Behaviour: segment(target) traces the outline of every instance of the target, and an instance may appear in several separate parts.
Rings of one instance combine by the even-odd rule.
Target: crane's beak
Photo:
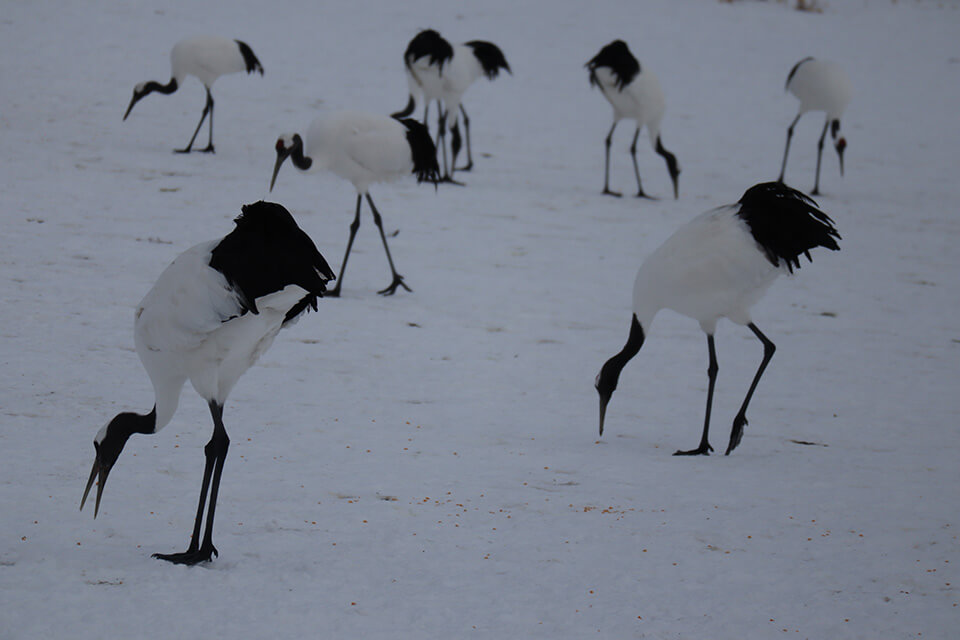
[[[835,148],[838,154],[839,159],[840,173],[842,177],[844,173],[844,161],[843,163],[844,152],[847,145],[845,138],[841,137],[836,143]]]
[[[93,465],[81,502],[80,510],[82,510],[89,493],[95,481],[97,481],[97,491],[95,505],[94,518],[98,513],[104,487],[111,467],[102,463],[98,449]]]
[[[277,157],[270,184],[270,191],[272,192],[278,173],[284,161],[290,156],[292,149],[288,149],[283,146],[282,141],[278,141],[276,147],[277,153]]]
[[[675,199],[678,199],[679,195],[679,189],[678,182],[679,170],[675,173],[671,173],[671,176],[673,187]]]
[[[142,96],[134,92],[133,96],[125,113],[123,117],[124,122],[126,120],[133,108],[135,104],[139,101]]]
[[[600,391],[599,408],[599,436],[603,437],[604,425],[605,416],[607,405],[610,399],[611,395],[606,395]]]

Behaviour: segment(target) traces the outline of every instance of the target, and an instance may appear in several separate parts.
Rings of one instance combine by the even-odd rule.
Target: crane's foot
[[[152,557],[170,562],[176,564],[194,565],[203,562],[210,562],[214,556],[219,556],[217,549],[211,544],[202,547],[198,549],[190,548],[184,553],[166,554],[153,553]]]
[[[205,148],[196,150],[196,152],[205,153],[215,153],[214,145],[209,145]],[[183,149],[174,149],[174,153],[184,154],[193,152],[192,147],[188,147]]]
[[[684,451],[678,450],[672,455],[677,456],[684,456],[707,455],[714,450],[708,443],[703,443],[697,448],[692,450]]]
[[[398,287],[402,287],[412,293],[412,289],[406,285],[401,275],[395,273],[393,283],[386,288],[377,292],[380,294],[386,296],[393,295]]]
[[[817,196],[821,195],[821,193],[817,187],[815,187],[810,193],[810,195]]]
[[[437,184],[442,184],[440,183],[450,184],[458,186],[466,186],[465,183],[455,180],[451,176],[447,175],[434,182]]]
[[[640,190],[634,197],[648,199],[654,201],[660,200],[658,199],[660,198],[654,196],[651,196]]]
[[[605,187],[601,194],[617,197],[617,198],[622,197],[622,193],[613,191]]]
[[[748,424],[748,422],[744,414],[739,414],[735,417],[731,433],[729,444],[727,449],[724,455],[728,455],[740,444],[743,434],[743,427]]]
[[[473,165],[472,161],[466,165],[462,167],[456,167],[455,170],[458,171],[471,171],[473,167]]]

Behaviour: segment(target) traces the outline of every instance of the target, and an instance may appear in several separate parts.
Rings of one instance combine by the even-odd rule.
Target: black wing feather
[[[465,45],[470,47],[481,66],[484,74],[488,79],[493,80],[498,76],[500,67],[504,69],[509,73],[512,73],[503,53],[496,45],[490,42],[478,40],[474,40],[465,43]]]
[[[235,40],[244,59],[247,73],[252,73],[256,71],[263,75],[264,71],[260,62],[257,58],[248,44],[239,40]]]
[[[425,56],[429,56],[429,64],[438,66],[441,73],[444,63],[453,58],[453,47],[438,32],[432,29],[426,29],[418,33],[409,43],[404,55],[404,61],[408,69],[417,60]]]
[[[406,127],[406,137],[411,150],[413,165],[413,172],[417,178],[418,182],[428,181],[437,182],[439,178],[439,168],[436,157],[436,147],[426,127],[416,120],[410,118],[396,119]]]
[[[608,67],[616,78],[616,85],[619,91],[632,82],[641,69],[640,64],[630,51],[626,43],[618,39],[603,47],[598,54],[584,65],[590,70],[590,86],[598,86],[598,81],[595,74],[596,69],[600,67]]]
[[[779,182],[770,182],[756,185],[747,190],[739,201],[740,208],[737,215],[748,223],[752,235],[767,258],[775,266],[779,266],[782,258],[790,272],[800,267],[799,257],[803,255],[812,261],[808,250],[818,247],[823,247],[836,251],[840,248],[836,241],[840,236],[831,218],[817,208],[817,203],[806,195]]]
[[[236,228],[213,249],[210,261],[211,268],[218,270],[237,291],[244,309],[257,314],[256,299],[278,291],[293,283],[309,292],[294,308],[301,312],[309,305],[316,308],[316,297],[322,297],[328,281],[335,279],[335,275],[308,235],[299,228],[290,213],[278,203],[260,202],[243,206],[241,215],[235,219]]]

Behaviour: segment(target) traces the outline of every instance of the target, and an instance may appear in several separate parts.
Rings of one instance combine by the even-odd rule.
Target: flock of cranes
[[[177,564],[194,564],[217,556],[212,535],[219,484],[229,442],[222,418],[226,399],[234,384],[271,344],[279,331],[316,306],[319,297],[339,295],[365,198],[383,242],[393,281],[378,293],[392,295],[399,288],[411,290],[395,267],[379,212],[368,190],[372,184],[413,174],[420,183],[457,183],[453,174],[473,168],[468,115],[463,105],[463,93],[478,77],[496,78],[501,70],[512,72],[500,48],[480,39],[453,46],[430,28],[413,37],[402,57],[410,94],[406,108],[389,116],[351,110],[323,116],[310,123],[305,132],[279,135],[270,190],[287,158],[302,172],[328,171],[352,183],[357,193],[355,216],[335,289],[326,288],[337,276],[311,240],[282,205],[262,201],[243,206],[231,233],[185,251],[163,272],[135,310],[135,348],[153,384],[156,402],[148,413],[121,412],[96,433],[94,463],[81,500],[81,510],[96,482],[95,517],[111,470],[131,435],[156,433],[171,420],[187,379],[209,406],[215,429],[205,449],[206,459],[193,534],[186,552],[154,556]],[[842,164],[846,140],[839,136],[840,119],[850,98],[850,83],[837,65],[806,58],[789,71],[786,88],[800,100],[799,113],[789,127],[780,180],[751,186],[737,203],[710,210],[681,227],[641,265],[633,285],[633,308],[627,344],[604,364],[594,383],[600,398],[599,432],[603,434],[606,410],[625,364],[640,351],[656,312],[668,308],[697,320],[707,337],[709,386],[700,446],[677,455],[704,455],[712,451],[708,437],[714,386],[718,369],[713,339],[717,321],[723,317],[749,328],[763,344],[764,355],[732,427],[727,455],[740,443],[747,407],[776,347],[751,320],[749,311],[780,273],[791,272],[816,246],[838,251],[839,235],[830,218],[808,196],[782,183],[795,122],[807,111],[824,111],[827,119],[819,142],[814,194],[819,191],[820,155],[829,128]],[[637,197],[651,197],[643,189],[636,160],[637,140],[645,127],[653,150],[664,159],[676,199],[679,195],[680,164],[663,143],[660,127],[666,103],[656,75],[637,61],[623,41],[615,39],[586,63],[590,85],[598,87],[613,109],[613,123],[605,140],[604,195],[622,196],[609,186],[610,145],[619,120],[633,120],[636,126],[630,151],[637,183]],[[171,79],[167,84],[151,81],[137,84],[123,119],[149,93],[174,93],[191,74],[203,84],[207,95],[201,118],[187,146],[177,152],[190,152],[204,121],[209,117],[209,140],[202,152],[214,153],[212,85],[221,74],[264,71],[248,44],[220,37],[193,37],[177,43],[171,53]],[[436,144],[426,125],[431,102],[437,105]],[[466,141],[466,165],[456,165],[463,141],[458,124],[462,114]],[[423,106],[423,122],[410,118],[420,101]],[[451,140],[448,162],[446,136],[448,128]]]

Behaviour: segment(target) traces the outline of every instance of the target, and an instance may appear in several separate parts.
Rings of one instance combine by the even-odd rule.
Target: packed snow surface
[[[960,9],[954,1],[823,0],[820,13],[795,11],[793,1],[403,2],[6,2],[0,17],[0,217],[0,638],[185,638],[953,638],[960,619],[960,327],[957,313],[960,296]],[[265,198],[286,205],[338,273],[356,198],[352,186],[330,174],[303,175],[287,164],[268,193],[277,136],[303,130],[318,113],[347,108],[391,114],[408,100],[401,56],[411,36],[430,26],[453,42],[489,39],[502,49],[514,74],[477,82],[466,94],[475,164],[462,187],[417,185],[413,179],[372,186],[397,268],[414,291],[377,296],[390,277],[380,238],[365,211],[340,299],[327,299],[279,338],[230,396],[224,417],[232,442],[223,477],[214,538],[221,557],[197,567],[174,566],[149,557],[187,548],[211,423],[205,403],[188,386],[173,422],[157,435],[133,437],[110,476],[98,519],[78,508],[98,429],[120,410],[150,411],[153,391],[132,347],[133,309],[163,268],[186,248],[229,232],[242,204]],[[808,55],[836,60],[850,73],[855,93],[841,125],[849,144],[842,179],[830,144],[824,148],[820,203],[842,233],[841,252],[818,251],[793,277],[778,280],[752,316],[778,348],[752,403],[743,443],[730,457],[673,458],[699,440],[707,379],[707,344],[695,321],[666,311],[656,318],[642,352],[625,368],[599,440],[595,374],[628,337],[632,279],[640,262],[682,223],[778,175],[787,126],[799,105],[783,88],[789,68]],[[619,124],[612,149],[611,186],[625,197],[603,197],[603,145],[612,110],[588,81],[584,62],[617,37],[659,76],[667,101],[662,140],[681,162],[680,197],[674,201],[665,165],[642,135],[637,156],[645,191],[660,200],[632,198],[631,123]],[[169,49],[180,38],[201,32],[247,41],[263,64],[266,75],[225,75],[214,85],[216,154],[173,154],[187,142],[204,105],[203,87],[192,77],[174,95],[150,95],[122,122],[135,83],[169,80]],[[716,339],[720,367],[711,437],[720,452],[763,349],[748,329],[721,321]],[[807,114],[798,123],[785,179],[795,188],[811,189],[822,115]]]

